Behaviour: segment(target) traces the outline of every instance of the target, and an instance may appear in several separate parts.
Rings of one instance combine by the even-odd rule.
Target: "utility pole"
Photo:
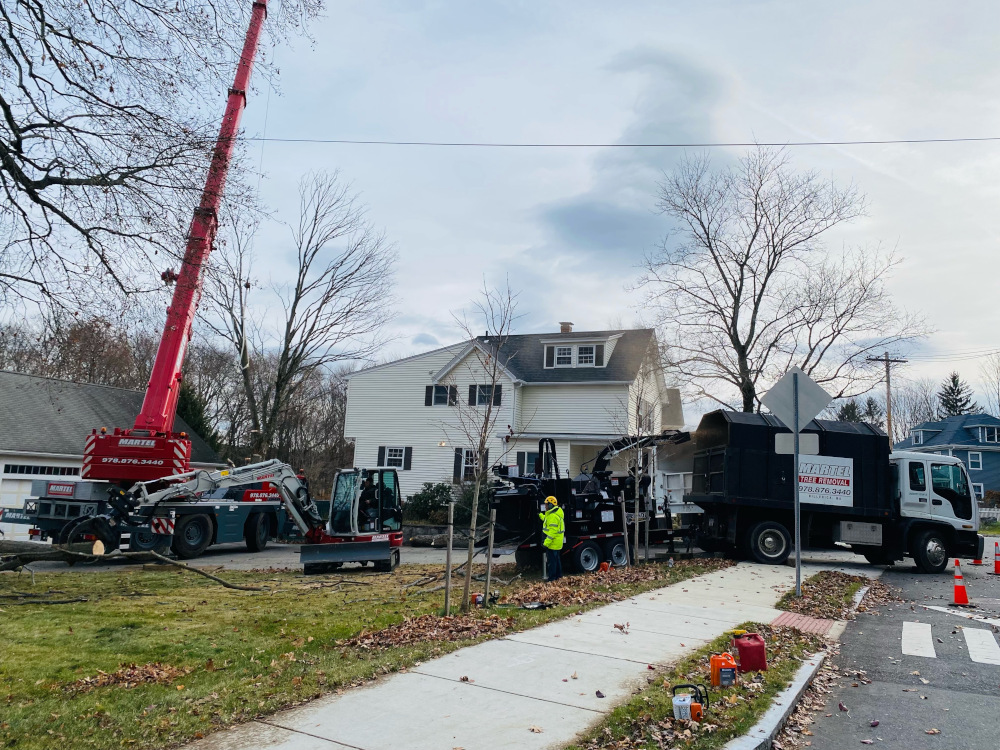
[[[891,397],[891,364],[902,364],[907,363],[907,360],[890,358],[888,352],[884,352],[883,358],[875,357],[867,357],[868,361],[884,363],[885,369],[886,394],[886,424],[890,447],[890,452],[893,448],[892,414]]]

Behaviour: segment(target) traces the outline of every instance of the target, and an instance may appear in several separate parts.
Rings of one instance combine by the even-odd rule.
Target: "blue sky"
[[[995,3],[867,2],[810,3],[776,2],[508,2],[504,3],[329,1],[326,16],[312,26],[313,42],[272,50],[280,72],[280,95],[257,91],[244,119],[248,135],[358,139],[629,143],[655,141],[683,142],[837,140],[1000,135],[998,101],[1000,5]],[[393,295],[399,312],[385,357],[403,356],[460,338],[451,313],[467,305],[482,285],[502,283],[506,275],[521,293],[519,332],[554,330],[558,320],[573,320],[580,331],[640,320],[639,297],[626,289],[643,257],[667,232],[667,221],[655,213],[655,183],[682,155],[681,151],[645,149],[463,149],[266,143],[249,147],[252,161],[263,165],[261,196],[281,219],[294,220],[296,182],[311,169],[339,169],[362,195],[374,220],[396,244],[400,257]],[[924,313],[936,331],[922,350],[951,352],[999,346],[1000,313],[989,281],[999,269],[995,221],[1000,190],[1000,143],[798,148],[792,152],[796,165],[857,184],[870,200],[869,216],[830,236],[830,247],[881,241],[904,256],[890,286],[899,305]],[[258,235],[262,277],[286,274],[287,231],[272,225]],[[909,367],[911,376],[944,377],[948,363]],[[977,363],[955,362],[965,377],[977,379]],[[739,155],[742,149],[717,149],[712,156],[721,162]]]

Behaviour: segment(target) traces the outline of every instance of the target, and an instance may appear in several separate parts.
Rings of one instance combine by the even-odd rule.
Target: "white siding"
[[[473,432],[473,425],[482,408],[468,407],[468,385],[489,383],[473,354],[465,358],[441,384],[457,386],[458,406],[425,406],[425,387],[432,384],[432,377],[464,349],[465,343],[354,374],[349,381],[345,434],[355,440],[355,466],[372,467],[376,465],[379,446],[411,447],[412,451],[411,470],[399,470],[401,492],[404,497],[414,494],[426,482],[452,482],[455,448],[475,448],[466,433]],[[502,399],[493,433],[505,432],[508,424],[513,424],[514,387],[511,380],[502,375]],[[493,464],[505,449],[502,439],[491,437],[489,461]]]
[[[594,385],[523,386],[520,390],[520,417],[517,429],[522,432],[568,434],[597,434],[622,435],[626,416],[628,389],[623,385]]]

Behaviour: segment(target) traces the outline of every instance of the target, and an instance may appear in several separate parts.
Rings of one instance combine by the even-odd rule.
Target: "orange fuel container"
[[[737,663],[732,654],[727,652],[710,656],[710,665],[711,675],[710,679],[712,687],[722,687],[734,685],[737,679]]]
[[[742,633],[734,636],[733,641],[738,651],[740,659],[739,672],[762,671],[767,671],[766,651],[764,638],[756,633]]]

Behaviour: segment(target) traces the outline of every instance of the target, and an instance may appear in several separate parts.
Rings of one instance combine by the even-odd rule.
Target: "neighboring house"
[[[583,463],[592,460],[603,445],[626,434],[647,434],[684,427],[679,392],[666,386],[658,364],[657,342],[652,329],[572,332],[572,324],[562,324],[560,333],[509,336],[499,352],[486,336],[353,373],[349,377],[345,435],[355,443],[355,464],[360,467],[394,466],[398,469],[403,496],[413,495],[425,482],[463,482],[474,470],[474,445],[460,425],[490,400],[499,411],[489,450],[489,464],[501,462],[522,473],[533,472],[540,437],[554,438],[562,476],[577,476]],[[496,354],[503,371],[493,392],[481,364],[483,356]],[[624,456],[612,467],[624,470]]]
[[[22,507],[24,499],[30,495],[32,480],[53,477],[69,482],[79,481],[85,439],[94,428],[131,427],[141,408],[144,392],[0,371],[0,507]],[[216,468],[226,464],[181,418],[175,420],[175,430],[187,432],[192,442],[191,468]],[[8,538],[26,536],[28,526],[0,524],[0,528]]]
[[[1000,490],[1000,419],[986,414],[969,414],[949,417],[940,421],[922,423],[910,429],[910,437],[895,444],[893,449],[942,454],[960,458],[968,470],[973,489],[977,497],[982,499],[987,490]]]

